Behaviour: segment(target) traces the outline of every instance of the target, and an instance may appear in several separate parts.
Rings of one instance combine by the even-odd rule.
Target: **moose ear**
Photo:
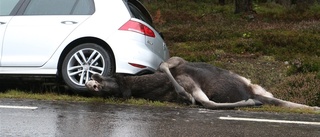
[[[105,78],[102,76],[98,74],[93,74],[91,77],[91,78],[99,83],[101,83]]]

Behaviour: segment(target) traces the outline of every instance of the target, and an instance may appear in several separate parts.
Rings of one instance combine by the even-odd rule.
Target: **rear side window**
[[[5,16],[10,15],[10,14],[13,10],[15,6],[16,6],[19,1],[20,0],[1,0],[0,5],[0,16]]]
[[[23,15],[88,15],[93,14],[94,10],[94,5],[93,0],[31,0],[24,12]]]

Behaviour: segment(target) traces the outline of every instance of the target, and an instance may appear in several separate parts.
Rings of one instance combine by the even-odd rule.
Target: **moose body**
[[[283,100],[273,97],[273,95],[260,86],[252,83],[247,79],[230,71],[216,67],[206,63],[188,62],[179,57],[173,57],[160,65],[160,70],[164,73],[158,72],[153,74],[138,76],[125,76],[117,74],[114,78],[110,77],[103,77],[94,73],[91,81],[89,81],[86,85],[90,91],[100,91],[115,94],[119,94],[123,97],[130,97],[128,96],[139,97],[154,100],[162,100],[171,101],[177,99],[177,95],[187,100],[193,104],[199,103],[206,108],[213,109],[221,109],[239,107],[255,106],[265,104],[267,104],[291,108],[300,108],[319,109],[319,107],[314,107]],[[171,94],[175,92],[178,94]]]
[[[160,70],[167,74],[169,79],[175,88],[175,90],[179,95],[183,96],[189,100],[194,103],[197,102],[201,103],[204,107],[213,109],[238,107],[259,105],[260,104],[267,104],[290,108],[303,108],[314,109],[319,110],[319,107],[313,107],[288,101],[283,100],[273,97],[273,95],[260,86],[252,83],[247,79],[241,76],[230,71],[226,70],[204,63],[194,63],[188,62],[183,59],[179,57],[173,57],[164,62],[160,66]]]
[[[174,91],[174,89],[172,85],[167,77],[165,73],[157,72],[156,73],[139,76],[126,75],[122,74],[115,74],[114,76],[110,76],[104,77],[95,73],[92,77],[92,80],[86,83],[86,87],[91,91],[94,91],[98,93],[103,96],[112,96],[126,98],[133,97],[138,98],[142,98],[151,100],[166,101],[173,101],[177,99],[177,95]]]

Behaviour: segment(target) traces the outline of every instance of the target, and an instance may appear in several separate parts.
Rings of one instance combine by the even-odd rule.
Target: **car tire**
[[[102,47],[100,45],[92,43],[85,43],[77,46],[70,50],[64,59],[63,62],[61,70],[62,77],[64,81],[74,92],[78,93],[82,92],[86,92],[88,91],[85,86],[86,82],[91,79],[92,74],[98,73],[104,76],[113,74],[113,65],[111,59],[110,53]]]

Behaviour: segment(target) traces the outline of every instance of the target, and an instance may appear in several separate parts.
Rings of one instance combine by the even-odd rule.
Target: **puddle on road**
[[[56,120],[57,130],[58,135],[72,134],[76,136],[103,136],[107,135],[111,137],[123,137],[127,136],[134,137],[141,137],[158,136],[159,130],[174,130],[174,126],[178,122],[183,122],[187,123],[189,118],[185,118],[185,120],[182,120],[181,113],[175,109],[165,108],[139,107],[122,105],[124,106],[112,105],[101,105],[103,106],[95,105],[88,105],[80,107],[76,110],[71,112],[58,109],[56,113],[58,116]],[[82,131],[77,133],[70,133],[70,131]],[[164,133],[166,131],[159,131]],[[86,131],[92,131],[90,132],[84,132]]]
[[[269,136],[305,136],[319,136],[319,126],[295,125],[284,124],[266,123],[230,121],[218,120],[222,116],[248,117],[269,118],[280,117],[280,119],[294,119],[299,118],[306,121],[319,120],[319,115],[309,115],[306,117],[303,115],[295,115],[285,114],[277,115],[270,113],[251,113],[234,110],[227,111],[223,110],[211,110],[195,108],[181,108],[159,107],[138,106],[124,105],[115,105],[87,103],[62,102],[56,101],[8,100],[0,99],[0,103],[4,105],[16,105],[37,106],[38,108],[34,110],[22,109],[0,109],[0,136],[78,136],[129,137],[135,137],[182,136],[211,136],[215,135],[222,136],[240,136],[249,135],[256,136],[260,135],[260,130],[264,128],[263,133],[273,134]],[[288,135],[288,130],[292,131]],[[231,128],[234,130],[229,130]]]
[[[198,111],[188,111],[185,109],[180,109],[164,107],[131,106],[129,105],[116,105],[81,103],[77,103],[42,101],[28,101],[23,103],[26,105],[35,105],[39,108],[35,110],[25,110],[11,109],[1,110],[0,115],[1,124],[0,129],[1,131],[0,136],[4,135],[15,136],[97,136],[120,137],[124,137],[128,136],[133,137],[139,137],[160,136],[164,136],[189,135],[180,131],[190,130],[188,123],[194,119],[196,119],[189,115]],[[16,106],[16,103],[23,104],[19,101],[9,103]],[[181,128],[181,130],[174,131],[178,128]]]

